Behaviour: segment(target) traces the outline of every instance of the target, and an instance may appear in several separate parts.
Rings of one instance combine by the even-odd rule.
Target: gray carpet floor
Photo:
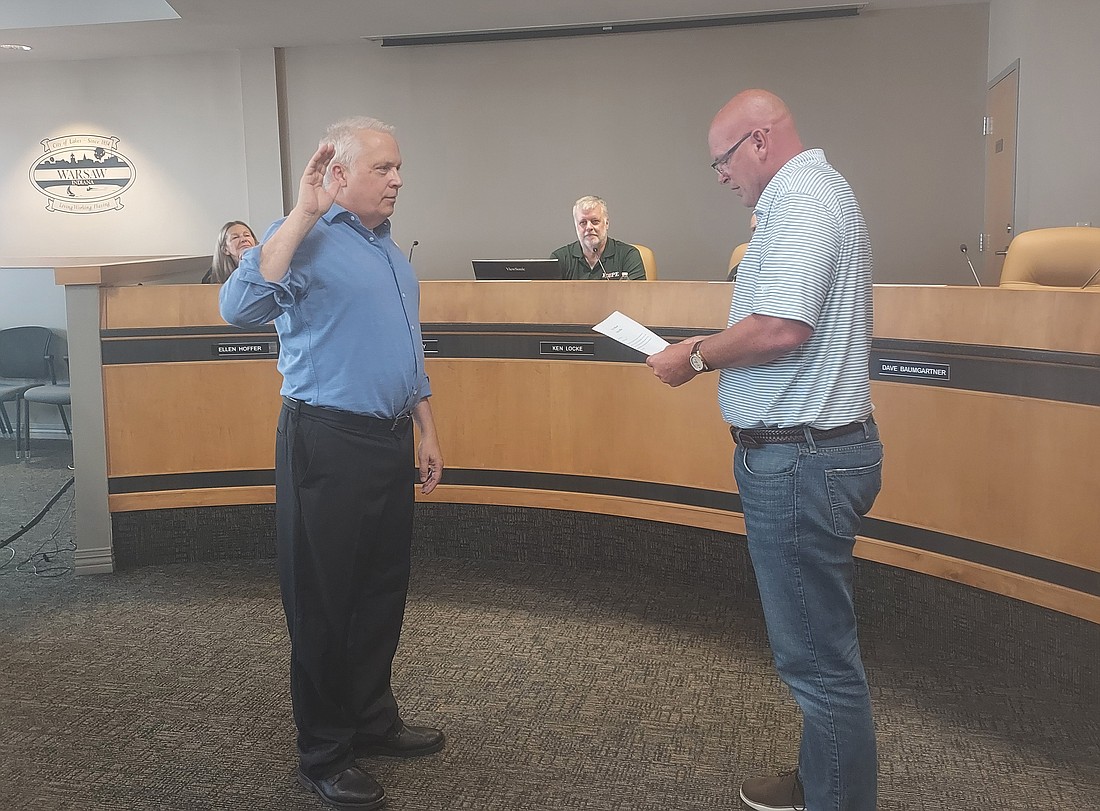
[[[773,673],[755,595],[705,579],[659,577],[646,570],[445,556],[429,541],[418,544],[404,634],[393,677],[406,720],[444,726],[450,739],[443,753],[411,762],[380,758],[363,762],[386,785],[392,811],[563,809],[611,811],[737,809],[739,780],[794,764],[799,724],[793,703]],[[294,783],[293,731],[287,686],[288,648],[272,560],[142,566],[107,576],[72,576],[68,491],[37,527],[14,543],[15,557],[0,573],[0,809],[214,809],[318,809],[319,803]],[[911,646],[880,609],[866,611],[864,645],[879,731],[881,809],[1100,809],[1100,714],[1089,650],[1068,678],[1054,678],[1034,660],[1002,662],[946,640],[934,656],[916,632]],[[0,535],[9,536],[67,481],[68,443],[52,442],[28,463],[12,460],[11,443],[0,441]],[[1088,625],[1075,627],[1074,638],[1091,645],[1100,636]]]

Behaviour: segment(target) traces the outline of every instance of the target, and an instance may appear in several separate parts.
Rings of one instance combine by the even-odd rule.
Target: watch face
[[[698,372],[702,372],[704,369],[704,362],[701,356],[697,353],[692,353],[689,357],[690,364],[693,369]]]

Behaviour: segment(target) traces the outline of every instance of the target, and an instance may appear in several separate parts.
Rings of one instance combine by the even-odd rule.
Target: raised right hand
[[[298,199],[294,208],[279,226],[261,246],[259,271],[264,278],[272,282],[282,280],[289,270],[295,253],[308,233],[333,204],[339,185],[333,182],[327,190],[324,185],[325,172],[335,153],[334,146],[321,144],[311,158],[300,180]]]
[[[327,189],[324,184],[324,179],[327,168],[336,153],[332,144],[321,144],[308,163],[300,180],[298,198],[296,206],[302,213],[315,221],[328,211],[335,199],[338,188],[334,183]]]

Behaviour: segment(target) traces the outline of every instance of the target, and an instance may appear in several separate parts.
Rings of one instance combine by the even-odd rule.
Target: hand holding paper
[[[618,311],[615,311],[605,319],[593,327],[594,331],[599,332],[627,346],[643,353],[648,357],[666,348],[670,344],[662,338],[644,326]]]

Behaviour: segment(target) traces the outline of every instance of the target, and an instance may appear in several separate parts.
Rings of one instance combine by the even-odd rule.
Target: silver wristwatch
[[[711,367],[707,364],[700,351],[700,347],[702,340],[695,342],[689,357],[689,362],[693,370],[698,373],[711,371]]]

